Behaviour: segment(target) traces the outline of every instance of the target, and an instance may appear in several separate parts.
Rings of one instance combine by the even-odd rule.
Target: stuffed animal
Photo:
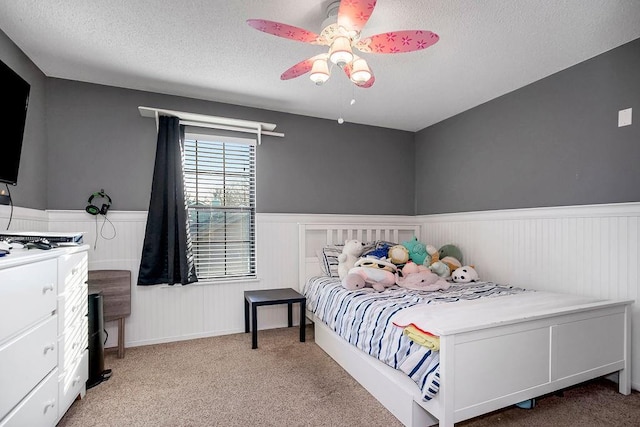
[[[469,265],[458,268],[452,274],[452,278],[454,282],[459,283],[466,283],[479,281],[479,276],[477,272],[473,266],[467,266]]]
[[[358,259],[353,268],[351,268],[346,276],[342,281],[342,286],[350,290],[360,289],[369,286],[378,291],[382,291],[386,288],[395,285],[395,281],[397,269],[395,265],[387,260],[368,257]]]
[[[391,246],[387,243],[382,242],[382,243],[377,244],[375,248],[366,251],[361,255],[363,256],[379,258],[386,258],[388,257],[388,253]]]
[[[451,271],[448,265],[441,261],[437,261],[428,266],[429,270],[433,272],[439,276],[444,278],[450,276]]]
[[[428,267],[439,260],[439,252],[437,248],[435,246],[431,245],[427,245],[426,248],[427,255],[423,263],[426,267]]]
[[[388,252],[388,256],[390,260],[393,264],[399,265],[407,263],[409,260],[409,253],[406,247],[402,245],[395,245],[390,248]]]
[[[365,244],[357,240],[346,240],[342,252],[338,257],[338,274],[341,279],[344,279],[350,270],[358,259],[362,254]]]
[[[397,270],[397,266],[389,261],[387,258],[377,258],[369,256],[365,256],[367,257],[362,257],[355,262],[354,267],[367,267],[379,269],[384,270],[391,272],[395,274]]]
[[[427,256],[427,252],[426,247],[423,243],[419,242],[415,236],[412,240],[408,241],[402,242],[402,246],[404,246],[408,251],[409,255],[409,259],[420,265],[424,263],[424,261]]]
[[[458,268],[462,267],[462,266],[461,262],[457,259],[451,256],[444,256],[446,257],[440,259],[440,261],[448,266],[450,272],[454,271]]]
[[[446,257],[450,256],[456,259],[462,263],[463,261],[462,254],[459,248],[454,245],[450,244],[449,244],[442,246],[439,250],[439,259],[441,260]]]
[[[445,290],[450,287],[450,283],[436,274],[427,269],[425,270],[408,274],[404,278],[396,274],[396,282],[399,286],[407,289],[428,291]]]
[[[422,265],[418,265],[412,261],[408,261],[401,269],[400,272],[403,277],[405,277],[409,274],[416,273],[420,271],[425,271],[429,269],[426,266]]]
[[[342,280],[342,285],[345,289],[350,290],[354,290],[361,289],[365,287],[367,283],[366,284],[365,278],[360,275],[357,270],[354,269],[354,274],[349,274],[344,278]]]

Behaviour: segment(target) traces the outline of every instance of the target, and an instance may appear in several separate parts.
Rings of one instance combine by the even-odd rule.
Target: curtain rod
[[[155,118],[157,128],[159,115],[166,115],[178,117],[181,123],[187,125],[242,132],[256,134],[258,138],[258,144],[261,144],[261,135],[266,135],[280,137],[284,137],[284,133],[273,132],[277,124],[269,123],[259,122],[208,115],[149,107],[139,106],[138,108],[141,116],[146,117]]]

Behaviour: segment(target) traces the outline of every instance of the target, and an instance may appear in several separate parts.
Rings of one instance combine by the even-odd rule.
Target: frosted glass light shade
[[[329,58],[333,63],[341,66],[352,61],[353,57],[350,40],[347,37],[341,36],[335,38],[331,46],[329,54]]]
[[[358,58],[352,62],[352,69],[350,75],[351,80],[356,83],[365,83],[370,79],[372,75],[367,63],[364,59]]]
[[[327,81],[329,77],[329,73],[327,61],[324,59],[317,59],[313,62],[310,78],[314,83],[318,85],[322,84]]]

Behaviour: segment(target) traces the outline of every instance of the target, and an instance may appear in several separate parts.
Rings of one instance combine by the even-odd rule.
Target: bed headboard
[[[345,240],[356,239],[365,242],[370,242],[381,240],[400,243],[411,239],[415,236],[421,240],[421,225],[413,223],[396,224],[392,223],[386,224],[344,224],[308,223],[299,225],[299,262],[298,266],[299,276],[298,286],[301,290],[307,279],[312,276],[321,274],[320,264],[316,253],[327,245],[344,243]]]

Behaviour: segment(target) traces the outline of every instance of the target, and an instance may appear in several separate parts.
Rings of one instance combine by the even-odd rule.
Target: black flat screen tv
[[[2,94],[0,98],[0,105],[3,117],[2,125],[4,129],[0,130],[0,183],[16,185],[18,176],[27,111],[30,89],[30,85],[3,62],[0,60],[0,84],[2,88]]]

